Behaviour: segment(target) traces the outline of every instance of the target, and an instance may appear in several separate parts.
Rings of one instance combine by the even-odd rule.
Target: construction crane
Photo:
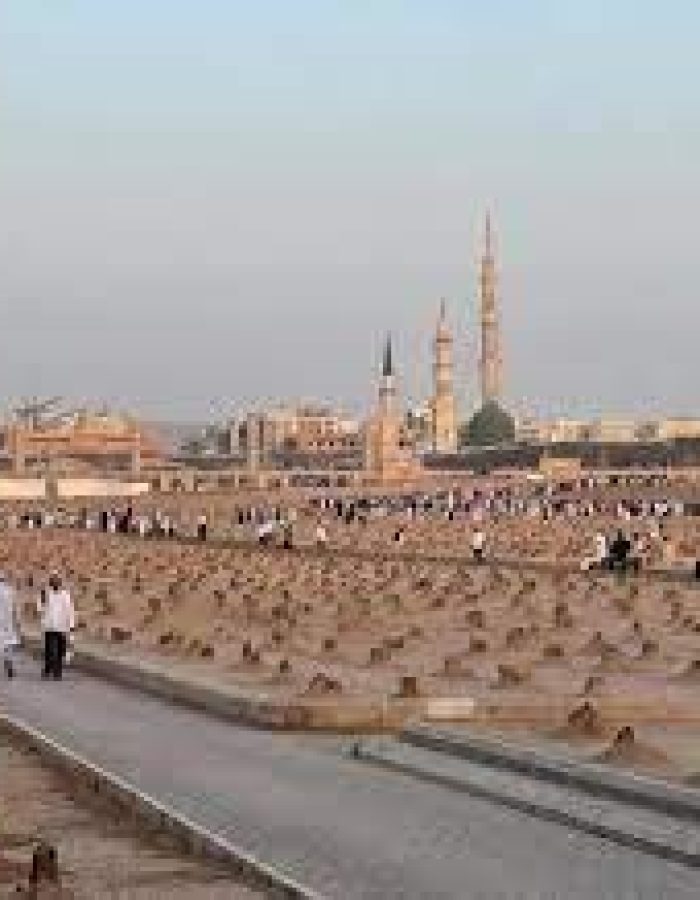
[[[62,402],[63,398],[59,396],[57,396],[41,400],[35,397],[28,401],[25,401],[13,410],[18,421],[25,425],[28,425],[32,430],[36,430],[48,414],[55,409]]]

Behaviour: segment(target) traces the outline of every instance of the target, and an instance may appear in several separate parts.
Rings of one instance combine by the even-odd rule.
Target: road
[[[340,753],[341,740],[277,734],[235,726],[74,672],[62,683],[40,681],[34,664],[22,660],[19,677],[12,683],[0,682],[0,701],[9,713],[184,814],[322,894],[332,898],[633,898],[697,898],[698,871],[580,833],[491,802],[353,761]]]

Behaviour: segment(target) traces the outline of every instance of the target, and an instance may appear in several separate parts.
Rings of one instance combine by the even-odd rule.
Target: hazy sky
[[[253,0],[0,0],[0,402],[37,392],[113,402],[162,418],[191,418],[269,397],[333,398],[355,410],[370,402],[383,332],[393,330],[405,393],[418,397],[429,388],[429,338],[441,294],[447,297],[455,329],[461,398],[465,408],[474,398],[476,264],[484,209],[492,206],[497,227],[508,398],[514,408],[549,412],[700,411],[698,216],[700,212],[700,5],[679,0]]]

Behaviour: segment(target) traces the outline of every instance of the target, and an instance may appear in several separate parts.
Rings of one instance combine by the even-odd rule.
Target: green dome
[[[491,446],[512,443],[515,437],[515,426],[513,418],[494,401],[487,401],[474,415],[466,425],[466,443],[473,446]]]

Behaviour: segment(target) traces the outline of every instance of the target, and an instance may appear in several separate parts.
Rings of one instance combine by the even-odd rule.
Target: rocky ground
[[[219,867],[185,857],[163,837],[144,832],[136,823],[120,821],[107,807],[97,808],[76,790],[72,784],[41,764],[36,755],[18,748],[0,735],[0,897],[35,896],[43,898],[82,898],[93,900],[119,897],[147,900],[171,898],[201,897],[211,900],[252,900],[263,895],[234,882],[230,875]],[[57,853],[58,880],[54,882],[49,853],[45,852],[44,876],[33,894],[29,885],[32,855],[40,845]]]

